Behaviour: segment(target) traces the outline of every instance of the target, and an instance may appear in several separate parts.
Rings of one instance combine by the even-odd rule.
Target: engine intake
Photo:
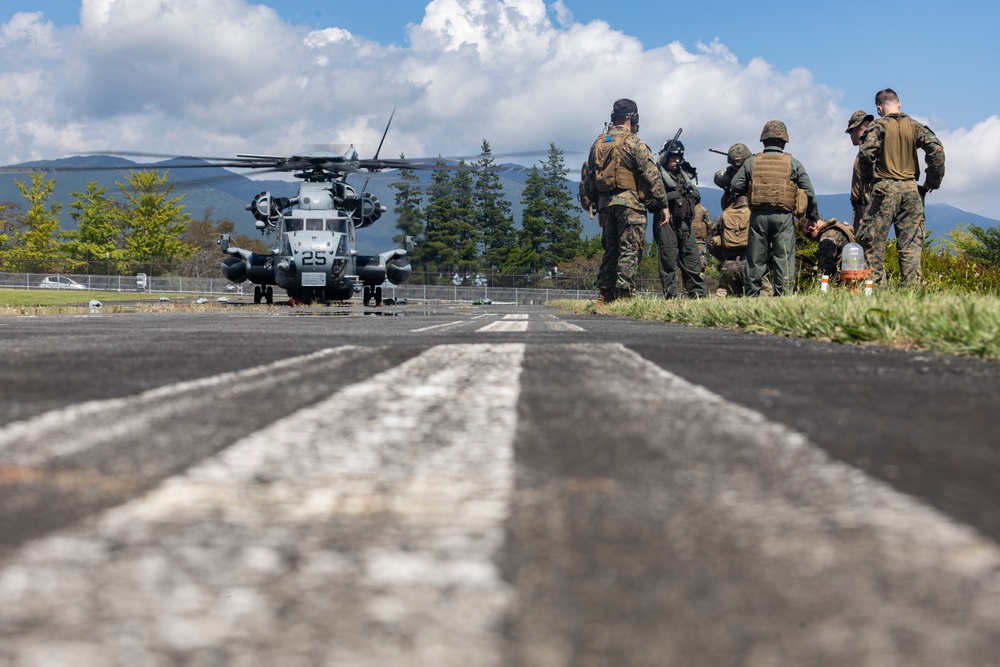
[[[357,198],[352,216],[355,222],[356,228],[361,229],[370,226],[379,219],[381,215],[386,209],[373,194],[366,192]]]

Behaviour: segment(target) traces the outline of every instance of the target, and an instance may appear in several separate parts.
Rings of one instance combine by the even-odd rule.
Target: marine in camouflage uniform
[[[719,285],[716,293],[716,297],[735,296],[742,296],[744,292],[743,279],[745,268],[746,245],[728,246],[725,241],[727,226],[744,229],[748,226],[750,213],[745,196],[738,199],[723,211],[714,228],[708,243],[709,253],[720,262],[719,275]]]
[[[849,223],[839,221],[835,218],[831,218],[823,222],[810,221],[804,218],[799,228],[805,236],[818,241],[817,260],[817,267],[822,275],[831,276],[833,280],[838,280],[840,263],[843,249],[848,243],[855,242],[854,228]]]
[[[854,160],[850,196],[853,212],[852,224],[856,227],[860,222],[870,197],[872,186],[871,166],[861,158],[860,148]],[[862,137],[875,117],[862,110],[857,110],[851,116],[846,131],[850,136],[854,146],[860,146]]]
[[[700,203],[695,205],[691,226],[698,248],[698,254],[701,260],[702,272],[706,265],[706,256],[707,243],[712,227],[712,221],[711,216],[706,208]]]
[[[721,209],[725,210],[731,205],[734,198],[731,194],[731,184],[733,177],[743,164],[752,154],[750,150],[745,144],[739,143],[732,145],[727,152],[727,167],[716,172],[713,179],[715,184],[722,190],[722,194],[720,202]]]
[[[585,172],[586,196],[597,202],[604,252],[598,275],[599,306],[617,298],[632,298],[636,292],[635,279],[645,240],[647,220],[646,210],[647,202],[655,207],[661,220],[665,218],[668,203],[664,187],[650,149],[636,134],[638,127],[638,110],[634,100],[620,99],[615,102],[611,116],[612,125],[598,137],[591,149]]]
[[[744,278],[747,229],[749,225],[750,212],[747,202],[747,197],[743,195],[735,199],[716,222],[708,242],[708,252],[720,262],[719,273],[719,285],[716,291],[716,297],[744,296]],[[772,291],[768,273],[762,279],[761,294],[771,295]]]
[[[653,233],[658,249],[658,265],[664,299],[678,298],[677,276],[679,271],[685,293],[692,298],[703,298],[707,295],[704,280],[702,276],[703,262],[692,226],[695,207],[700,201],[700,193],[691,180],[690,173],[695,173],[693,168],[684,161],[684,147],[680,141],[674,140],[664,144],[658,158],[659,170],[669,204],[669,220],[656,226]]]
[[[795,212],[797,190],[803,191],[806,197],[806,218],[815,221],[820,220],[815,194],[807,173],[799,161],[790,155],[784,153],[783,149],[788,140],[787,128],[782,121],[772,120],[764,124],[760,139],[765,147],[763,152],[747,159],[733,178],[731,190],[733,196],[749,195],[751,213],[744,280],[745,295],[758,297],[761,293],[765,273],[770,269],[773,295],[779,296],[794,291],[795,267]],[[785,174],[776,180],[772,178],[763,181],[767,168],[779,162],[785,164],[785,155],[788,160]],[[759,173],[754,170],[758,164],[762,166]]]
[[[873,183],[871,196],[856,234],[858,242],[863,248],[874,283],[884,285],[886,281],[884,255],[890,226],[895,228],[903,287],[919,286],[921,282],[921,256],[925,234],[923,195],[940,187],[945,171],[945,156],[942,144],[930,129],[899,111],[900,106],[897,94],[889,88],[876,94],[876,105],[881,116],[873,122],[863,137],[860,150],[863,162],[872,169]],[[924,150],[926,165],[924,186],[919,186],[917,181],[920,171],[917,149]]]

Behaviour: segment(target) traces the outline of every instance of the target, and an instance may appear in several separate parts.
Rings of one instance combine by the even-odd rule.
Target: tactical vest
[[[608,133],[599,137],[594,147],[594,163],[596,187],[600,193],[608,193],[620,190],[626,190],[637,191],[640,201],[651,199],[648,187],[643,178],[627,165],[624,142],[629,135],[622,133],[618,134]]]
[[[749,205],[752,210],[775,209],[787,212],[796,212],[798,186],[791,178],[792,170],[791,155],[787,153],[761,153],[754,156],[749,189]]]

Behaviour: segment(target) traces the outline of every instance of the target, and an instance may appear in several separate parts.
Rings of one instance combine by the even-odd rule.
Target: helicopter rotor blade
[[[394,108],[392,112],[388,121],[381,140],[376,151],[373,159],[377,160],[390,126],[393,119],[394,115],[396,109]]]

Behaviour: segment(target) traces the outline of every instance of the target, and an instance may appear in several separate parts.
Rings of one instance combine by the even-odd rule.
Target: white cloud
[[[562,1],[547,7],[542,0],[431,0],[421,23],[410,27],[408,47],[381,46],[333,24],[319,31],[286,23],[270,8],[241,0],[83,0],[80,26],[56,30],[38,14],[17,14],[0,28],[0,87],[6,99],[0,118],[0,162],[7,163],[106,148],[171,153],[226,155],[238,152],[286,153],[317,144],[354,143],[362,154],[374,152],[392,108],[398,110],[382,153],[415,156],[473,154],[487,138],[496,153],[546,149],[550,141],[566,151],[572,174],[619,97],[632,97],[640,105],[641,136],[655,148],[681,127],[689,158],[705,176],[724,165],[724,158],[707,152],[741,141],[757,151],[762,123],[773,118],[785,120],[792,138],[788,149],[803,161],[820,193],[847,192],[855,150],[844,131],[851,109],[841,107],[841,92],[817,82],[807,69],[778,70],[761,58],[741,63],[723,43],[685,45],[676,41],[654,49],[600,21],[578,24]],[[1000,118],[993,116],[970,128],[940,133],[948,158],[944,188],[934,199],[994,217],[991,177],[1000,162]]]

